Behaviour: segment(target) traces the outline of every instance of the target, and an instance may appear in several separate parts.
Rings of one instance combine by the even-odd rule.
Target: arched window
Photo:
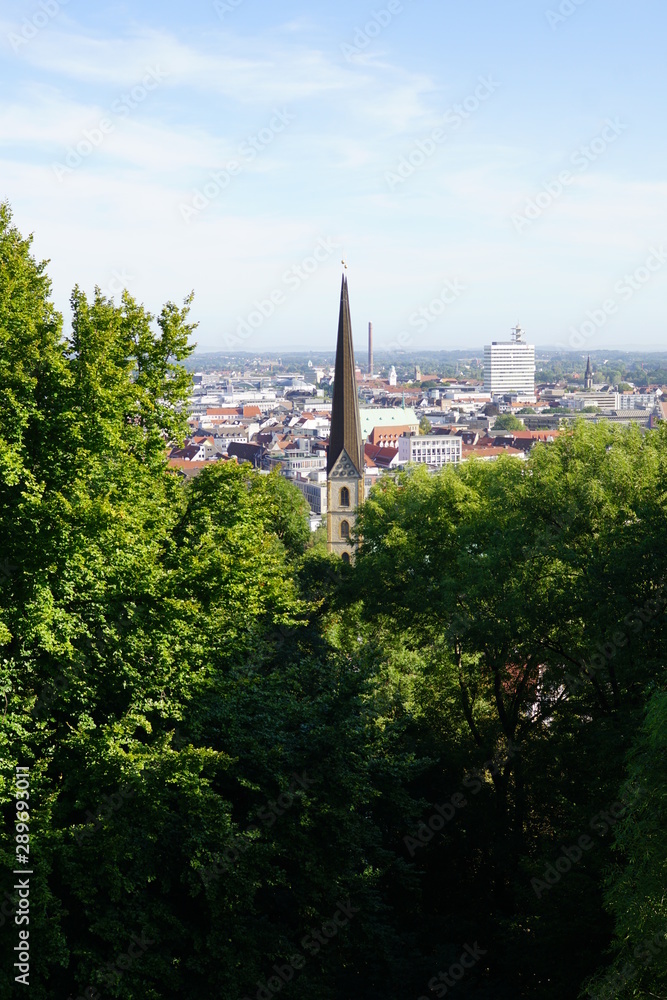
[[[340,525],[340,537],[344,539],[348,539],[350,534],[350,526],[348,521],[343,520]]]
[[[348,487],[342,487],[340,491],[340,507],[350,507],[350,493]]]
[[[343,552],[341,557],[343,562],[349,565],[350,563],[350,556],[348,552]]]

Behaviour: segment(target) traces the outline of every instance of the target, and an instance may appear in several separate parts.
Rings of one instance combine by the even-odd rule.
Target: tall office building
[[[524,332],[519,325],[512,330],[512,341],[494,342],[484,348],[484,389],[494,395],[514,394],[535,400],[535,347],[524,342]]]

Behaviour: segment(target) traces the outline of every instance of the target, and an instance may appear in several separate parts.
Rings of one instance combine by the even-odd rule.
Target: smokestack
[[[372,322],[369,322],[368,349],[368,370],[369,374],[373,374],[374,367],[373,350],[373,326]]]

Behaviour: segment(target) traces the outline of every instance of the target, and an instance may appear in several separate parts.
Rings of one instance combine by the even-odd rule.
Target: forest
[[[528,461],[469,462],[433,476],[418,468],[380,479],[359,515],[359,556],[348,568],[311,534],[301,496],[286,480],[231,463],[215,463],[187,484],[167,469],[166,445],[183,437],[194,329],[189,298],[152,315],[126,292],[118,302],[74,288],[70,333],[52,304],[46,263],[37,260],[4,204],[0,209],[0,683],[1,689],[0,996],[52,1000],[432,1000],[586,1000],[667,997],[667,688],[663,656],[667,599],[667,424],[652,431],[587,424],[532,452]],[[14,874],[29,825],[29,913]],[[17,948],[29,949],[30,982],[18,981]]]

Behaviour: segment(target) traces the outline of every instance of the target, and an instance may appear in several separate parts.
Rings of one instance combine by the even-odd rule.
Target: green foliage
[[[304,499],[284,478],[218,462],[184,485],[166,466],[166,446],[182,434],[191,333],[187,307],[166,305],[156,319],[126,294],[117,307],[96,291],[92,301],[74,289],[72,335],[64,338],[45,274],[3,207],[0,211],[0,522],[2,544],[0,571],[0,803],[6,830],[13,831],[15,764],[31,768],[31,991],[36,1000],[80,996],[87,990],[122,1000],[265,996],[265,984],[296,955],[305,960],[284,991],[296,1000],[396,1000],[432,994],[431,980],[477,941],[484,956],[458,986],[459,997],[559,999],[586,990],[598,1000],[665,994],[666,722],[664,632],[667,596],[667,426],[650,432],[580,421],[554,444],[536,446],[527,462],[466,463],[431,476],[423,466],[379,479],[358,516],[361,549],[352,568],[327,553],[323,530],[311,537]],[[0,994],[14,996],[14,841],[3,841]],[[314,931],[337,928],[314,949]],[[582,835],[592,843],[576,858]]]
[[[643,436],[640,431],[580,423],[553,446],[536,448],[525,466],[509,459],[490,464],[471,464],[430,477],[421,469],[378,484],[360,515],[359,529],[364,541],[355,569],[357,590],[369,620],[390,634],[397,632],[415,655],[429,658],[438,683],[414,679],[427,729],[419,738],[442,760],[443,776],[464,745],[470,761],[497,760],[462,822],[470,839],[486,831],[477,872],[466,881],[455,905],[462,909],[468,900],[487,915],[498,971],[542,997],[563,996],[593,970],[609,933],[599,910],[599,890],[610,855],[603,840],[556,892],[547,882],[534,893],[529,888],[561,850],[589,830],[594,813],[618,799],[628,741],[636,726],[646,684],[662,672],[659,637],[664,619],[664,531],[665,433]],[[460,851],[462,860],[471,848],[452,833],[422,856],[430,881],[442,870],[442,892],[451,877],[446,852]],[[436,803],[442,776],[426,796]],[[458,733],[458,752],[450,744],[449,733]],[[452,792],[463,782],[444,778]],[[534,962],[523,955],[529,940]],[[563,949],[568,955],[567,970],[561,963]],[[520,926],[510,915],[521,912]]]
[[[498,430],[520,430],[524,429],[524,424],[518,417],[510,413],[501,414],[494,420],[493,429]]]
[[[432,425],[426,416],[423,416],[420,421],[419,428],[419,433],[422,435],[426,435],[432,432]]]
[[[615,846],[623,865],[608,881],[606,901],[615,918],[614,960],[611,967],[591,982],[587,995],[599,1000],[658,996],[664,993],[667,982],[667,692],[654,692],[649,703],[645,722],[635,741],[629,760],[629,775],[623,790],[630,807],[615,829]]]

